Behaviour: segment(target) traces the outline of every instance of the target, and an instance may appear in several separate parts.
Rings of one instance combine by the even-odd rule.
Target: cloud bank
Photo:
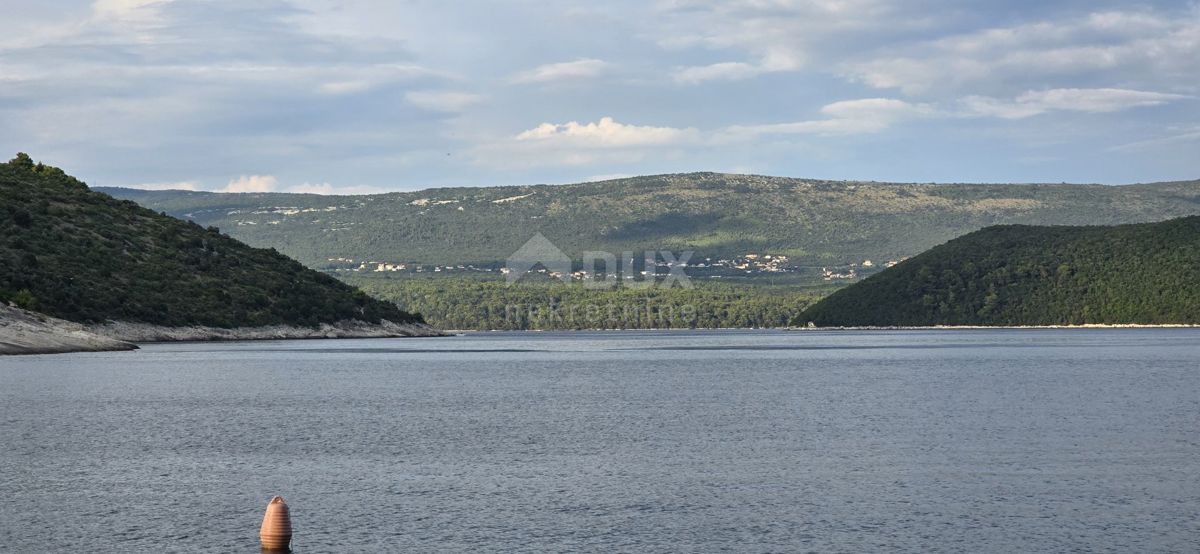
[[[70,0],[52,5],[31,3],[0,18],[0,149],[27,151],[101,184],[245,191],[407,189],[429,186],[573,181],[593,176],[744,167],[784,175],[913,180],[1069,180],[1113,182],[1200,177],[1195,127],[1200,120],[1200,8],[1186,1],[1155,0],[1135,6],[1108,0],[1086,3],[985,3],[966,10],[951,0],[682,0],[534,3],[472,0],[456,4],[279,0],[227,3],[192,0]]]

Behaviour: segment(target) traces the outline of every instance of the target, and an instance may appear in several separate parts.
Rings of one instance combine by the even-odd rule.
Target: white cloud
[[[1139,107],[1154,106],[1192,97],[1180,95],[1120,89],[1052,89],[1023,93],[1012,100],[975,96],[964,98],[955,109],[940,108],[931,104],[910,102],[891,98],[874,98],[840,101],[826,105],[819,110],[826,118],[784,123],[730,126],[717,135],[718,141],[745,140],[764,134],[810,134],[828,136],[879,133],[899,123],[921,119],[959,117],[995,117],[1007,119],[1019,119],[1054,111],[1071,111],[1093,113],[1106,113]]]
[[[484,97],[478,94],[450,91],[410,91],[404,96],[408,102],[418,107],[429,110],[443,112],[459,112],[482,101]]]
[[[802,69],[814,61],[824,60],[845,40],[867,40],[882,30],[894,30],[921,23],[917,17],[894,17],[897,6],[886,0],[668,0],[660,3],[663,21],[656,21],[649,32],[663,48],[674,49],[700,48],[719,51],[733,50],[743,53],[748,61],[732,61],[678,68],[671,75],[678,83],[695,84],[716,80],[743,80],[769,73],[795,71]]]
[[[921,43],[890,45],[880,54],[844,64],[843,74],[877,88],[897,88],[909,94],[922,94],[965,88],[1001,92],[1050,80],[1067,82],[1084,78],[1141,83],[1159,89],[1167,85],[1194,86],[1194,75],[1200,71],[1200,11],[1182,15],[1164,13],[1115,11],[1085,14],[1066,21],[1041,21],[964,33]]]
[[[762,67],[741,62],[724,62],[703,66],[695,66],[678,69],[673,74],[673,78],[678,82],[686,84],[694,84],[716,80],[739,80],[751,78],[761,74],[765,71]]]
[[[331,94],[336,95],[363,92],[370,89],[373,85],[370,81],[364,80],[354,80],[352,81],[339,81],[323,83],[318,86],[318,91],[325,94]]]
[[[545,123],[517,134],[479,146],[471,153],[475,164],[507,169],[558,166],[586,166],[604,163],[615,164],[635,163],[652,156],[658,159],[676,157],[680,148],[698,143],[700,139],[700,132],[693,128],[683,128],[633,125],[620,123],[608,116],[594,122]]]
[[[169,18],[164,14],[164,9],[173,3],[173,0],[97,0],[92,3],[91,18],[82,25],[71,25],[69,33],[76,36],[69,38],[78,38],[77,32],[85,35],[95,33],[91,38],[101,43],[113,41],[134,43],[144,47],[158,46],[173,41],[179,41],[177,36],[171,37],[166,30],[170,24]],[[60,39],[69,37],[60,35]]]
[[[61,166],[88,167],[91,180],[179,187],[171,179],[214,190],[227,186],[230,166],[279,176],[281,183],[230,185],[325,193],[346,190],[325,184],[328,158],[354,165],[354,182],[395,184],[396,174],[431,184],[555,179],[600,174],[744,165],[766,172],[891,172],[882,155],[854,166],[830,152],[828,168],[806,164],[817,147],[864,154],[893,140],[950,141],[949,135],[970,138],[963,146],[1008,152],[1043,134],[1059,139],[1062,171],[1101,171],[1082,151],[1097,142],[1069,140],[1079,136],[1131,141],[1169,135],[1185,142],[1195,132],[1170,126],[1195,124],[1200,94],[1200,7],[1190,0],[1114,3],[1055,5],[982,3],[966,9],[950,0],[666,0],[550,5],[502,0],[483,18],[468,17],[449,3],[431,3],[416,12],[401,5],[280,0],[250,3],[154,0],[86,0],[76,3],[30,3],[0,20],[0,135],[13,147],[62,155]],[[971,175],[1007,170],[999,155],[989,164],[962,159],[909,164]],[[519,177],[469,167],[464,158],[523,170]],[[811,137],[864,135],[892,131],[884,140],[806,140]],[[1121,170],[1160,172],[1162,164],[1149,163]],[[579,171],[540,170],[554,165],[588,165]],[[1163,149],[1176,157],[1191,141]],[[825,105],[821,98],[866,98]],[[225,152],[220,164],[208,159],[214,151]],[[1071,116],[1123,112],[1120,116]]]
[[[275,67],[253,68],[254,73],[269,73],[277,78],[282,77],[302,79],[322,79],[315,87],[318,93],[329,95],[355,94],[369,91],[385,85],[408,82],[423,79],[447,77],[443,73],[414,64],[379,64],[354,67]],[[214,67],[208,71],[227,72],[244,68]]]
[[[1168,129],[1171,133],[1161,137],[1131,142],[1111,147],[1109,151],[1134,151],[1151,149],[1183,143],[1200,142],[1200,126],[1194,126],[1190,127]]]
[[[995,117],[1007,119],[1019,119],[1054,111],[1071,111],[1093,113],[1106,113],[1139,107],[1154,106],[1192,97],[1180,95],[1120,89],[1051,89],[1042,91],[1029,91],[1009,100],[978,96],[964,98],[956,109],[940,108],[931,104],[915,103],[889,98],[872,98],[834,102],[823,107],[820,111],[827,118],[785,123],[730,126],[718,135],[720,140],[742,140],[764,134],[789,134],[846,135],[878,133],[903,122],[921,119],[957,117]]]
[[[903,121],[945,115],[931,106],[886,98],[870,98],[836,102],[826,105],[820,111],[826,118],[807,121],[756,125],[735,125],[711,131],[701,131],[693,127],[664,127],[623,124],[607,116],[595,122],[544,123],[504,140],[481,147],[474,152],[475,163],[496,167],[515,168],[558,165],[583,166],[605,163],[615,164],[639,162],[651,157],[658,159],[680,155],[684,152],[726,147],[731,143],[751,143],[762,135],[777,134],[808,134],[826,136],[877,133]],[[621,177],[623,172],[594,177],[590,180]]]
[[[513,83],[523,84],[534,83],[544,83],[558,81],[586,79],[600,76],[610,68],[610,63],[597,59],[586,58],[572,61],[548,64],[543,65],[518,73],[509,80]]]
[[[97,0],[91,4],[93,15],[98,19],[123,23],[144,24],[156,23],[162,20],[158,9],[171,1],[169,0]]]
[[[913,104],[905,101],[888,98],[866,98],[868,99],[845,100],[832,103],[822,107],[821,112],[833,118],[842,119],[861,119],[894,120],[910,116],[926,114],[931,110],[926,106]]]
[[[278,181],[274,176],[268,175],[244,175],[229,181],[226,187],[220,190],[220,192],[245,193],[272,192],[278,187]]]
[[[665,145],[686,140],[695,136],[698,132],[692,128],[683,129],[679,128],[629,125],[616,122],[612,117],[605,117],[596,122],[582,124],[575,121],[561,124],[545,123],[520,133],[513,138],[518,141],[545,141],[567,142],[594,147],[623,147]]]
[[[1139,107],[1157,106],[1173,101],[1192,98],[1184,95],[1111,88],[1085,89],[1071,88],[1026,92],[1009,101],[989,97],[975,96],[966,97],[963,102],[968,115],[992,116],[1007,119],[1019,119],[1037,115],[1052,111],[1071,111],[1095,113],[1109,113]]]
[[[835,102],[822,107],[821,112],[827,118],[786,123],[730,126],[721,133],[722,140],[741,140],[764,134],[794,134],[845,135],[878,133],[902,121],[941,115],[934,107],[923,104],[915,104],[900,100],[887,98],[870,98]]]

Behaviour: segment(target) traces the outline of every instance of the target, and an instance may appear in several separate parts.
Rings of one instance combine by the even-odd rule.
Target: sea
[[[1041,329],[1031,330],[496,332],[432,338],[150,344],[137,351],[0,358],[0,552],[259,552],[258,532],[268,500],[280,494],[290,507],[297,552],[1200,552],[1200,329]]]

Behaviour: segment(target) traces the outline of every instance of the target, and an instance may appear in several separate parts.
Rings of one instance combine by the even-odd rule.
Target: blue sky
[[[692,171],[715,171],[840,179],[955,182],[1136,182],[1200,178],[1200,5],[1190,2],[871,0],[407,1],[205,1],[98,0],[94,2],[16,2],[0,21],[0,151],[24,151],[99,185],[244,191],[367,192],[446,186],[581,182],[615,176]]]

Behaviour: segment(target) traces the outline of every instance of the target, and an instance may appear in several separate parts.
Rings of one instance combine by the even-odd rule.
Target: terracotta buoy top
[[[260,531],[260,538],[263,548],[269,550],[288,550],[292,536],[292,528],[288,506],[281,496],[274,496],[269,503],[266,510]]]

